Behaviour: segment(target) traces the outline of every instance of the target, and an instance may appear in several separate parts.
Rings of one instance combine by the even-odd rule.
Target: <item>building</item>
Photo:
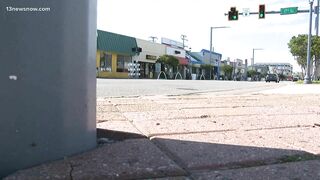
[[[133,62],[133,58],[138,54],[133,50],[138,48],[137,43],[135,38],[109,32],[98,30],[97,33],[97,50],[96,59],[97,77],[108,78],[128,78],[128,64]]]
[[[210,51],[203,49],[199,52],[187,52],[187,59],[189,59],[189,67],[190,71],[192,74],[196,74],[198,80],[202,75],[207,79],[213,79],[214,77],[218,78],[219,70],[221,68],[217,68],[221,65],[221,61],[222,55],[220,54],[215,52],[211,52],[211,61],[210,58]]]
[[[238,80],[238,81],[242,80],[246,80],[247,78],[247,60],[237,59],[231,61],[229,57],[227,60],[225,60],[221,61],[221,65],[229,65],[233,67],[232,78],[234,80]]]
[[[189,62],[188,70],[187,70],[189,74],[193,75],[194,79],[199,79],[201,75],[201,66],[203,63],[203,56],[198,52],[193,52],[187,51],[187,55],[186,56]],[[189,79],[191,79],[191,77],[186,78]]]
[[[214,52],[210,52],[209,50],[203,49],[202,49],[200,53],[202,54],[203,58],[203,64],[208,64],[213,66],[213,74],[219,77],[220,75],[220,66],[221,62],[222,54],[221,54]]]
[[[268,71],[268,73],[275,73],[281,75],[287,76],[292,76],[293,70],[293,66],[289,63],[257,63],[253,65],[256,67],[264,68],[262,67],[267,67]],[[258,68],[254,68],[257,70],[260,69]]]
[[[171,55],[175,57],[179,60],[179,63],[178,70],[182,78],[182,79],[186,79],[187,72],[189,60],[186,58],[186,52],[184,48],[182,43],[177,41],[172,40],[167,38],[161,38],[161,43],[165,45],[166,45],[166,55]],[[169,70],[169,76],[171,76],[175,74],[171,71],[173,70]],[[169,77],[172,78],[174,77]]]
[[[166,46],[162,44],[152,42],[140,39],[136,39],[138,47],[142,48],[142,50],[135,60],[140,64],[140,78],[156,78],[156,74],[158,73],[155,73],[156,69],[155,68],[157,59],[166,53]]]

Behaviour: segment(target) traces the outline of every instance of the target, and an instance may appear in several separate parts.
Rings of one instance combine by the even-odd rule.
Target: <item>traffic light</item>
[[[231,21],[238,20],[238,10],[237,12],[236,7],[231,7],[229,12],[228,13],[228,20]]]
[[[265,5],[259,5],[259,19],[264,19],[265,17]]]

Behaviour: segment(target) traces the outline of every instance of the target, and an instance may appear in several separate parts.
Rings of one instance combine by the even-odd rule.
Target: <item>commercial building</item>
[[[97,50],[96,59],[97,77],[108,78],[128,78],[128,64],[132,62],[133,58],[138,54],[133,50],[138,48],[137,43],[135,38],[109,32],[98,30],[97,33]]]
[[[187,72],[193,76],[193,79],[199,79],[202,73],[201,68],[202,63],[203,65],[203,57],[200,52],[193,52],[187,51],[187,55],[186,56],[189,61],[188,68]],[[190,79],[190,76],[189,78],[186,79]]]
[[[177,41],[172,40],[167,38],[161,38],[161,43],[165,45],[166,45],[166,55],[171,55],[177,58],[179,61],[178,71],[183,79],[186,79],[187,71],[189,62],[186,57],[186,52],[184,48],[182,43]],[[173,73],[171,72],[169,72],[169,75],[173,75]],[[168,70],[170,71],[172,70]]]
[[[198,80],[202,74],[205,79],[211,79],[219,74],[219,68],[222,55],[218,53],[209,51],[204,49],[199,52],[188,52],[183,48],[183,43],[166,38],[161,38],[161,44],[114,33],[98,30],[97,33],[97,52],[96,59],[97,77],[104,78],[129,78],[129,70],[133,70],[130,67],[130,63],[138,63],[140,71],[136,77],[141,78],[157,78],[162,68],[160,63],[156,63],[158,58],[163,55],[171,55],[177,58],[179,62],[177,69],[177,71],[173,72],[173,66],[165,71],[169,79],[174,79],[175,77],[185,79],[190,79],[192,74],[196,74]]]
[[[135,60],[140,64],[140,78],[154,78],[156,77],[155,68],[156,61],[158,58],[166,53],[166,46],[162,44],[152,42],[140,39],[136,39],[138,47],[140,47],[142,50],[136,58]]]
[[[209,79],[218,78],[219,70],[221,68],[218,68],[221,63],[222,54],[217,53],[215,52],[211,52],[211,58],[210,55],[210,51],[203,49],[199,52],[187,52],[187,59],[189,59],[189,67],[190,71],[192,74],[196,74],[197,79]],[[200,77],[203,75],[205,77]]]
[[[256,67],[254,68],[258,70],[259,69],[258,67],[262,68],[265,67],[268,69],[268,73],[275,73],[281,75],[288,76],[292,76],[293,70],[293,66],[289,63],[257,63],[253,65]]]
[[[237,59],[231,61],[229,57],[227,60],[225,60],[221,61],[221,65],[229,65],[233,67],[232,78],[234,80],[238,80],[238,81],[242,80],[246,80],[247,78],[247,60]]]

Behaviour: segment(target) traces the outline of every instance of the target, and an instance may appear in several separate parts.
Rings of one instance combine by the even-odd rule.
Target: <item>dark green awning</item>
[[[98,37],[97,38],[97,49],[105,51],[119,53],[117,54],[135,55],[135,52],[132,51],[132,48],[136,48],[137,47],[137,43],[135,38],[123,35],[113,33],[99,30],[97,32]]]

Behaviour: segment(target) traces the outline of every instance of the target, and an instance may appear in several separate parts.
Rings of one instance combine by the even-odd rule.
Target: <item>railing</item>
[[[180,76],[180,79],[183,79],[181,74],[182,73],[178,72],[175,77],[175,81],[176,80],[178,75]]]
[[[158,81],[159,79],[161,74],[163,73],[165,77],[165,79],[167,79],[166,75],[164,71],[161,71],[158,76],[157,79]]]

